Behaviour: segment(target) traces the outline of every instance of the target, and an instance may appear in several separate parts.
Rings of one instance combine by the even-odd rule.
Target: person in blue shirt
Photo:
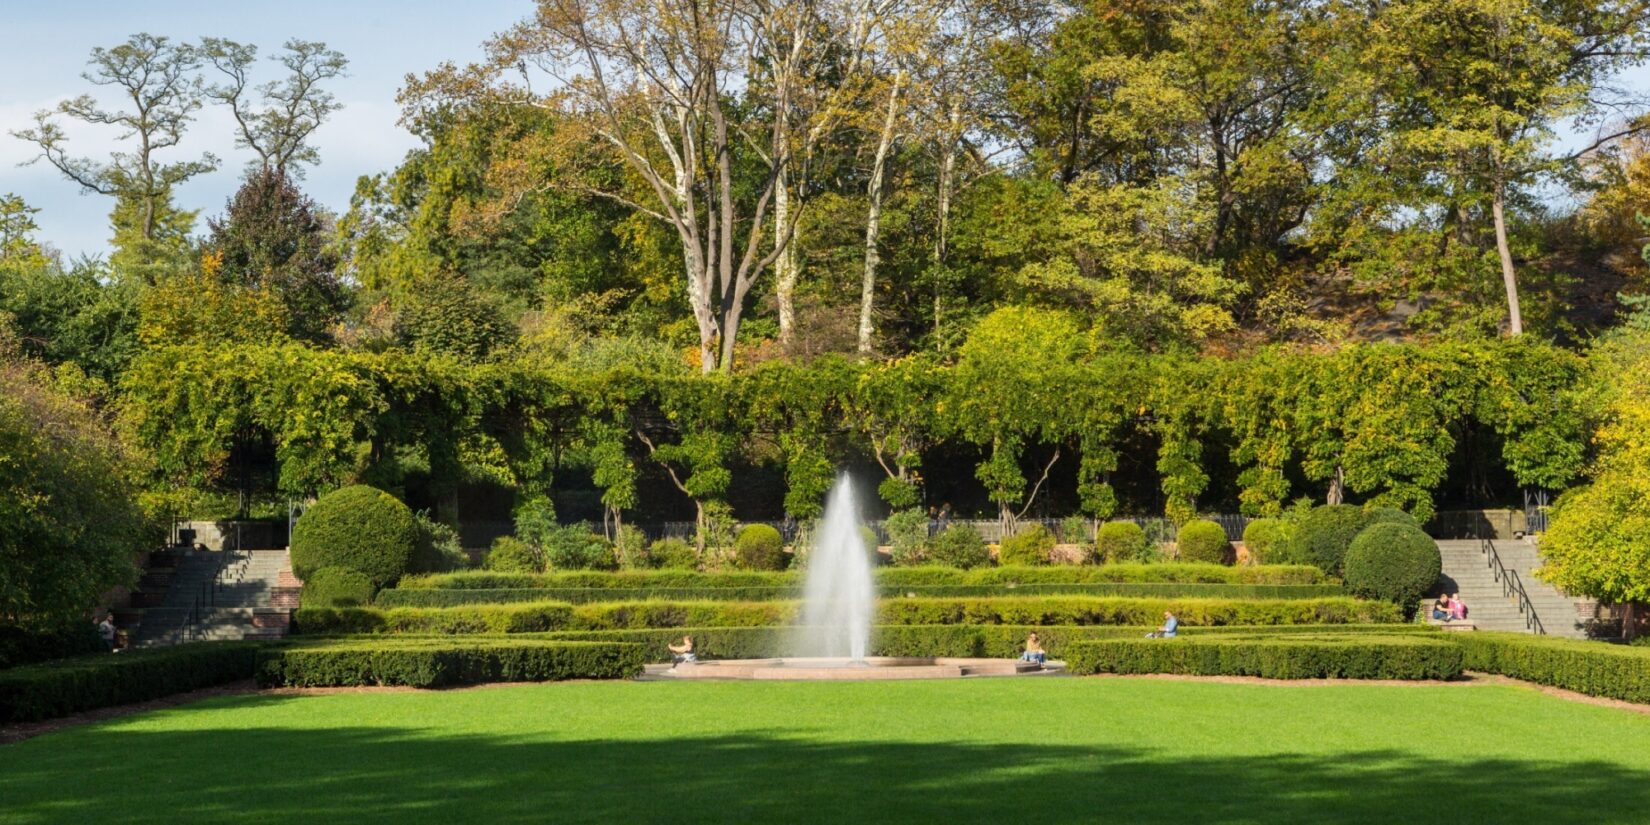
[[[1157,630],[1151,633],[1147,634],[1147,638],[1173,638],[1177,636],[1178,620],[1170,611],[1165,611],[1164,616],[1164,625]]]

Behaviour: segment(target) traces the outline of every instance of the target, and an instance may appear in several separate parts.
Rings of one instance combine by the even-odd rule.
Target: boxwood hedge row
[[[1339,584],[1293,585],[1184,583],[1032,583],[1011,584],[880,586],[881,598],[924,597],[1058,596],[1109,596],[1156,598],[1292,599],[1325,597],[1345,594]],[[708,587],[600,588],[394,589],[382,592],[374,603],[381,607],[440,607],[477,604],[502,604],[553,600],[575,603],[642,600],[702,600],[757,601],[797,599],[800,594],[797,587],[756,586],[752,587]]]
[[[1233,634],[1229,637],[1188,637],[1171,639],[1103,639],[1071,642],[1064,653],[1068,669],[1077,674],[1113,673],[1128,674],[1162,673],[1213,676],[1246,676],[1277,679],[1329,678],[1350,679],[1449,679],[1463,672],[1463,648],[1443,639],[1414,634],[1394,635],[1301,636],[1289,638],[1266,638]]]
[[[645,657],[642,645],[614,642],[497,638],[418,638],[393,640],[344,640],[273,647],[259,655],[257,681],[264,687],[302,687],[388,685],[428,688],[497,682],[627,678],[639,674]]]
[[[1308,599],[1157,599],[1102,597],[1034,597],[885,599],[878,602],[878,624],[896,625],[985,624],[1034,625],[1155,625],[1169,609],[1187,626],[1394,623],[1402,620],[1398,605],[1339,597]],[[554,603],[479,605],[443,608],[300,608],[294,622],[301,634],[381,633],[439,633],[452,634],[515,633],[565,629],[595,630],[633,628],[714,627],[756,627],[792,624],[798,615],[797,601],[650,601],[602,602],[572,606]]]
[[[103,653],[23,666],[0,671],[0,724],[43,720],[108,706],[146,701],[184,692],[253,678],[259,644],[244,642],[205,642],[169,648],[125,651],[118,654]]]
[[[942,566],[884,567],[875,571],[877,585],[889,588],[939,586],[1020,584],[1139,583],[1185,583],[1290,585],[1323,584],[1331,582],[1318,568],[1307,565],[1268,565],[1244,567],[1188,563],[1120,564],[982,567],[966,570]],[[540,574],[473,571],[403,578],[398,589],[643,588],[800,587],[802,577],[796,572],[729,571],[709,573],[690,570],[661,569],[607,572],[565,571]]]
[[[1467,669],[1497,674],[1590,695],[1646,704],[1650,704],[1650,649],[1595,642],[1494,632],[1447,633],[1465,652]]]

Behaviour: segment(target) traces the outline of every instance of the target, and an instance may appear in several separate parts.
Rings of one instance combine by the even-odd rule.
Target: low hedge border
[[[878,625],[1154,625],[1165,611],[1173,611],[1186,626],[1398,623],[1403,619],[1398,605],[1339,597],[1282,600],[1150,599],[1104,597],[1035,597],[886,599],[878,603]],[[476,605],[445,608],[299,608],[294,617],[295,630],[301,634],[378,633],[435,633],[460,634],[533,632],[562,629],[579,630],[697,627],[760,627],[792,624],[797,617],[799,602],[656,601],[604,602],[577,605],[551,604]]]
[[[1595,696],[1650,705],[1650,649],[1598,642],[1491,632],[1445,634],[1465,653],[1465,666],[1469,670],[1491,673]]]
[[[499,604],[550,601],[585,603],[609,601],[688,600],[764,601],[797,599],[800,595],[798,587],[726,587],[589,588],[393,589],[381,592],[374,602],[379,607],[442,607],[477,604]],[[1294,585],[1129,582],[1125,583],[1007,584],[977,585],[915,585],[907,587],[880,586],[881,598],[918,597],[1067,596],[1109,596],[1143,598],[1302,599],[1345,595],[1338,584]]]
[[[1173,583],[1300,585],[1332,583],[1318,568],[1307,565],[1270,565],[1235,567],[1213,564],[1171,563],[1127,564],[984,567],[966,570],[942,566],[886,567],[875,570],[876,584],[886,588],[1018,584]],[[800,587],[801,572],[726,571],[713,573],[663,569],[608,572],[563,571],[540,574],[470,571],[403,578],[397,589],[473,589],[598,588],[631,589],[653,588]]]
[[[174,694],[252,678],[256,669],[259,642],[204,642],[175,647],[98,654],[17,667],[0,672],[0,723],[28,722],[54,718],[104,707],[146,701]]]
[[[645,654],[642,645],[612,642],[499,638],[429,638],[386,641],[352,639],[277,647],[262,652],[257,663],[257,682],[265,687],[407,686],[428,688],[500,682],[628,678],[640,674]]]
[[[1168,674],[1211,676],[1244,676],[1277,679],[1305,679],[1312,678],[1432,680],[1455,678],[1463,672],[1463,648],[1442,639],[1411,635],[1309,636],[1304,634],[1295,638],[1273,638],[1238,636],[1224,638],[1108,639],[1072,642],[1065,653],[1066,666],[1071,673]]]

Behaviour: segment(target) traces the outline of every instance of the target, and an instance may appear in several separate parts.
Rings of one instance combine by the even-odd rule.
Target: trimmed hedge
[[[1180,528],[1177,535],[1177,545],[1180,559],[1187,562],[1217,564],[1229,564],[1232,560],[1232,550],[1224,529],[1217,523],[1206,520],[1193,520]]]
[[[104,654],[108,651],[93,622],[76,619],[47,627],[27,628],[12,626],[0,626],[0,669],[63,658],[93,654]]]
[[[357,485],[343,488],[323,496],[299,517],[292,530],[290,555],[293,571],[301,579],[307,580],[315,571],[325,567],[337,567],[359,571],[380,587],[394,584],[407,570],[419,537],[418,527],[410,509],[392,495],[369,486]]]
[[[744,569],[764,571],[779,571],[786,567],[788,560],[784,552],[783,538],[778,530],[767,524],[750,524],[741,529],[735,540],[734,552],[739,565]]]
[[[1053,534],[1040,524],[1036,524],[1002,540],[999,546],[998,561],[1003,565],[1041,566],[1052,563],[1051,555],[1056,543]]]
[[[1021,654],[1026,636],[1035,630],[1051,658],[1061,659],[1072,642],[1114,638],[1137,639],[1153,628],[1146,626],[939,625],[889,626],[873,627],[870,651],[873,656],[937,656],[1015,658]],[[671,656],[667,646],[687,634],[693,635],[701,659],[766,658],[791,654],[796,636],[793,627],[685,627],[681,628],[567,631],[533,634],[532,638],[571,640],[632,642],[643,645],[648,661],[668,662]],[[1322,635],[1327,629],[1319,624],[1298,626],[1185,628],[1183,635],[1195,638],[1237,638],[1263,634],[1272,638]],[[1337,625],[1332,628],[1335,636],[1441,636],[1435,628],[1412,625]]]
[[[375,589],[371,580],[363,572],[335,567],[323,567],[313,572],[303,584],[300,598],[302,605],[312,607],[337,607],[364,606],[372,603]]]
[[[1072,642],[1064,653],[1069,672],[1080,674],[1109,673],[1130,674],[1165,673],[1169,674],[1245,676],[1278,679],[1318,678],[1431,680],[1455,678],[1463,672],[1463,650],[1447,641],[1410,634],[1392,636],[1368,634],[1356,636],[1309,636],[1285,639],[1248,637],[1223,638],[1113,639]]]
[[[644,654],[643,646],[623,643],[486,638],[476,639],[343,640],[285,646],[264,651],[258,658],[257,679],[263,687],[309,687],[397,685],[427,688],[496,682],[631,678],[641,672]]]
[[[259,644],[247,642],[206,642],[166,648],[124,651],[118,654],[105,653],[13,668],[0,672],[0,723],[28,722],[59,717],[98,708],[151,700],[178,693],[253,678]]]
[[[293,632],[303,634],[472,634],[540,632],[568,627],[572,622],[572,605],[553,602],[536,602],[527,604],[462,606],[435,608],[400,607],[389,609],[354,607],[302,607],[293,614]]]
[[[375,603],[381,607],[445,607],[462,605],[562,601],[577,604],[603,601],[688,600],[755,601],[799,599],[801,590],[794,586],[777,587],[730,587],[606,589],[602,588],[403,589],[391,589],[380,594]],[[969,597],[1055,595],[1109,596],[1165,598],[1292,599],[1345,595],[1339,585],[1273,585],[1177,583],[1098,583],[1062,584],[923,585],[910,587],[879,587],[881,598],[912,597]]]
[[[1137,523],[1130,521],[1112,521],[1099,526],[1096,539],[1097,553],[1100,559],[1107,563],[1129,562],[1141,559],[1149,554],[1151,547],[1143,528]]]
[[[1159,620],[1165,610],[1173,610],[1185,625],[1253,625],[1397,623],[1402,619],[1398,605],[1339,597],[1307,599],[1160,599],[1097,597],[1036,597],[883,599],[878,604],[879,625],[974,624],[1069,625],[1147,625]],[[430,633],[461,634],[534,632],[556,629],[606,629],[680,627],[753,627],[791,624],[799,613],[798,601],[650,601],[589,603],[573,607],[563,604],[514,604],[437,608],[304,608],[295,615],[295,628],[303,634],[376,633]]]
[[[1032,567],[989,567],[967,570],[936,566],[892,567],[873,570],[877,585],[888,588],[949,585],[1120,583],[1203,583],[1293,585],[1328,583],[1332,581],[1313,565],[1272,565],[1237,567],[1208,564],[1159,563],[1148,564],[1068,565]],[[757,587],[800,587],[803,579],[798,572],[766,572],[734,571],[710,573],[675,569],[666,570],[602,572],[555,572],[543,574],[516,574],[475,571],[430,576],[408,577],[397,586],[399,590],[425,589],[615,588],[619,589]]]
[[[1623,646],[1600,642],[1493,632],[1444,634],[1464,651],[1466,669],[1497,674],[1595,696],[1650,705],[1650,651],[1642,647]]]
[[[1411,607],[1436,583],[1441,573],[1441,554],[1437,543],[1417,527],[1398,522],[1384,522],[1369,526],[1355,538],[1344,560],[1346,587],[1351,593],[1365,598],[1382,599]]]
[[[1309,559],[1330,575],[1340,575],[1344,556],[1357,534],[1371,524],[1371,515],[1358,506],[1341,504],[1316,507],[1308,512],[1298,527],[1293,540]]]

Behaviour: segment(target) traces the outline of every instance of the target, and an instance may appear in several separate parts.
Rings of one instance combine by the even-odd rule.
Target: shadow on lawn
[[[1650,810],[1650,774],[1603,763],[1543,763],[1487,759],[1433,760],[1393,751],[1351,753],[1334,762],[1296,756],[1166,760],[1147,751],[1118,747],[800,741],[783,731],[652,741],[536,742],[504,737],[434,737],[416,730],[358,728],[312,731],[263,728],[154,732],[87,729],[71,749],[0,749],[0,820],[11,822],[644,822],[665,821],[786,822],[892,821],[941,822],[1375,822],[1416,821],[1560,823],[1632,820]]]

